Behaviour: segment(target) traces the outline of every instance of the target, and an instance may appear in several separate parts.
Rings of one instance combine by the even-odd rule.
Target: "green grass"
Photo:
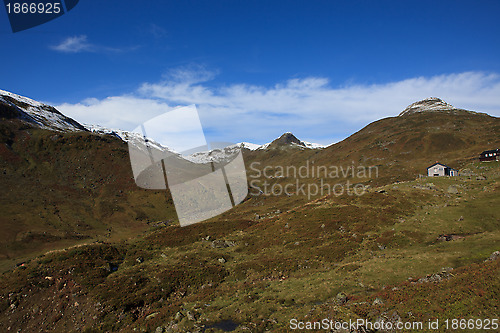
[[[152,333],[158,327],[177,327],[178,331],[193,331],[223,320],[231,320],[240,324],[238,332],[287,332],[289,319],[375,319],[380,315],[395,311],[405,320],[426,320],[436,318],[485,318],[497,315],[499,287],[497,278],[499,262],[483,262],[500,244],[500,222],[497,211],[500,204],[500,171],[497,163],[459,162],[471,176],[414,179],[417,173],[408,171],[426,168],[425,153],[417,152],[417,158],[394,162],[399,153],[411,148],[415,138],[425,141],[424,149],[430,149],[434,141],[446,139],[444,150],[456,134],[454,124],[441,123],[448,134],[440,136],[409,132],[402,136],[383,121],[368,126],[384,128],[373,147],[352,152],[348,144],[366,145],[370,137],[363,132],[321,154],[310,150],[302,154],[318,163],[341,156],[348,162],[381,158],[381,178],[372,179],[370,191],[362,196],[316,196],[310,200],[302,196],[251,197],[235,208],[207,221],[182,228],[178,226],[171,199],[162,192],[136,189],[126,168],[115,171],[113,166],[127,156],[122,143],[106,138],[77,134],[52,138],[54,133],[33,130],[29,137],[6,135],[17,157],[16,168],[5,166],[16,181],[3,180],[10,192],[1,197],[4,213],[1,217],[5,232],[1,249],[8,271],[0,276],[0,330],[42,330],[98,332],[140,330]],[[289,163],[302,156],[300,152],[275,150],[258,157],[255,152],[249,153],[247,163],[260,157],[272,164]],[[444,266],[453,268],[450,277],[438,283],[414,283],[420,278],[440,272]],[[453,234],[462,237],[451,241],[438,241],[440,234]],[[335,298],[340,292],[347,294],[348,302],[341,306]],[[26,260],[25,266],[12,269],[12,262]],[[76,243],[88,244],[43,254]],[[382,306],[371,305],[377,296],[383,300]],[[481,133],[478,139],[490,140],[490,133]],[[451,149],[444,156],[459,159]],[[425,120],[412,117],[414,125]],[[486,180],[475,180],[478,175],[486,175]],[[77,231],[84,239],[72,238]],[[77,167],[90,162],[91,167]]]

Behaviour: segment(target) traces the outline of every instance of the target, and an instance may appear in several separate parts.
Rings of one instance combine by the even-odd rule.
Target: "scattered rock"
[[[395,332],[397,331],[388,327],[396,327],[397,322],[401,322],[401,318],[398,313],[394,310],[389,315],[387,312],[383,312],[375,321],[375,322],[380,324],[383,329],[376,331],[379,332]],[[390,323],[393,325],[388,325],[386,324]],[[381,324],[384,323],[384,325]]]
[[[420,185],[420,184],[413,186],[414,188],[419,189],[428,190],[432,190],[436,189],[436,186],[432,183],[428,183],[424,184]]]
[[[146,317],[147,320],[151,319],[155,317],[160,313],[156,312],[151,314],[150,314],[147,316]]]
[[[477,175],[476,180],[486,180],[487,179],[486,176],[482,175],[478,176]]]
[[[183,320],[181,319],[185,316],[180,312],[177,312],[175,316],[175,320],[178,321]]]
[[[439,241],[451,241],[452,239],[451,235],[441,234],[437,237],[438,242]]]
[[[218,259],[219,263],[223,263],[222,264],[226,263],[226,259],[224,258],[220,258]]]
[[[454,241],[454,240],[466,238],[464,236],[456,234],[440,234],[437,238],[438,241]]]
[[[172,320],[169,324],[164,327],[164,333],[168,333],[179,332],[179,325],[173,321]]]
[[[235,246],[235,243],[233,241],[221,240],[215,240],[211,243],[211,247],[214,248],[224,248],[231,247]]]
[[[191,321],[196,321],[196,319],[194,313],[190,312],[192,311],[187,311],[186,314],[187,319]]]
[[[335,300],[338,305],[342,305],[346,303],[348,300],[348,299],[347,295],[343,292],[339,292],[336,296]]]
[[[377,297],[373,302],[372,305],[376,306],[377,305],[383,305],[384,303],[382,299]]]
[[[163,221],[151,222],[152,224],[152,227],[167,227],[170,223],[170,221],[166,220],[168,221]],[[150,223],[149,221],[148,224],[150,224]],[[121,190],[120,192],[122,192]]]
[[[164,333],[164,331],[163,327],[160,326],[155,329],[155,333]]]
[[[326,227],[325,224],[322,224],[321,227],[323,229]]]
[[[144,258],[142,257],[138,257],[137,259],[136,257],[136,262],[141,263],[145,262],[144,261]]]
[[[255,214],[254,220],[268,219],[273,218],[280,214],[281,214],[282,211],[280,210],[275,210],[277,211],[272,211],[267,213],[263,215],[258,215],[260,214],[256,213]]]
[[[466,176],[468,177],[473,176],[476,174],[470,169],[463,169],[459,171],[462,176]]]
[[[452,185],[450,185],[447,190],[448,193],[453,194],[457,194],[459,192],[456,186]]]
[[[454,268],[448,267],[444,268],[442,268],[440,273],[430,274],[417,280],[416,282],[419,283],[428,283],[432,282],[437,283],[449,278],[453,276],[453,274],[451,274],[451,270]]]
[[[442,278],[440,274],[432,274],[432,275],[421,278],[416,282],[419,283],[423,283],[434,282],[438,282],[442,281]]]
[[[500,251],[496,251],[492,253],[488,259],[485,260],[487,261],[492,261],[500,259]]]

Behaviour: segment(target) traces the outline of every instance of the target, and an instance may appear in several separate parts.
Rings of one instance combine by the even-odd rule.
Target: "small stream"
[[[235,330],[239,325],[239,324],[231,320],[223,320],[218,322],[208,325],[207,324],[203,330],[203,333],[206,329],[215,328],[219,329],[225,332],[230,332]]]

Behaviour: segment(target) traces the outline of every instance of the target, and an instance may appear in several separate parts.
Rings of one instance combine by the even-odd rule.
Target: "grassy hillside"
[[[0,236],[0,258],[4,268],[19,262],[22,257],[31,253],[82,242],[128,237],[148,228],[147,223],[155,221],[173,221],[176,217],[171,200],[165,192],[140,190],[134,183],[131,172],[127,145],[115,137],[95,135],[87,132],[61,133],[28,127],[16,121],[2,121],[0,131],[0,181],[3,190],[0,195],[2,210],[0,221],[3,231]]]
[[[34,331],[54,328],[58,331],[79,331],[92,328],[95,332],[138,329],[151,332],[166,327],[174,331],[197,331],[215,324],[236,324],[238,331],[288,331],[291,318],[310,320],[328,318],[339,320],[366,318],[374,321],[380,316],[397,317],[404,321],[455,318],[481,318],[494,316],[497,312],[499,260],[483,262],[498,248],[500,222],[496,210],[500,202],[500,175],[497,164],[467,164],[472,176],[415,181],[386,185],[354,199],[347,196],[322,198],[258,220],[233,218],[231,212],[209,222],[182,228],[175,226],[161,227],[127,243],[88,245],[42,256],[3,276],[0,281],[2,299],[0,327]],[[263,215],[270,210],[264,206],[254,206]],[[456,236],[448,242],[439,237],[443,234]],[[250,200],[242,205],[252,206],[254,201]]]
[[[449,113],[445,112],[426,112],[382,119],[372,123],[338,144],[330,146],[318,154],[318,162],[325,163],[340,163],[354,161],[361,164],[376,165],[380,166],[380,180],[376,183],[381,184],[397,180],[412,180],[420,174],[426,174],[426,168],[437,161],[444,163],[454,168],[460,168],[471,161],[477,159],[480,152],[500,146],[500,119],[486,114],[466,112]]]
[[[126,145],[116,139],[82,132],[63,134],[29,128],[10,121],[2,122],[0,148],[2,179],[2,225],[7,232],[1,240],[5,266],[11,269],[0,276],[0,331],[108,332],[113,331],[174,332],[266,332],[289,332],[291,319],[302,321],[361,319],[410,322],[467,318],[494,318],[498,313],[500,260],[490,256],[500,245],[500,168],[498,162],[481,163],[473,159],[481,151],[499,146],[499,118],[465,112],[452,115],[444,113],[413,114],[376,121],[339,143],[322,150],[311,150],[279,144],[266,151],[244,151],[249,179],[283,186],[296,180],[292,175],[279,176],[275,172],[279,166],[301,167],[307,163],[328,166],[378,166],[378,177],[342,176],[325,179],[329,186],[350,181],[370,185],[363,195],[302,195],[295,190],[291,195],[251,195],[237,207],[205,222],[182,228],[177,225],[171,201],[163,191],[143,191],[134,185],[129,165]],[[417,177],[436,160],[460,169],[462,176],[437,178]],[[318,183],[320,176],[300,177],[306,185]],[[19,262],[22,255],[32,259],[13,269],[11,262]],[[265,166],[272,166],[270,176],[262,173]],[[66,246],[64,250],[46,252]]]

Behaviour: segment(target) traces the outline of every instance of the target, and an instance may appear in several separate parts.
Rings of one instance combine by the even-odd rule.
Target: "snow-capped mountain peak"
[[[64,115],[52,106],[4,90],[0,90],[0,113],[2,117],[12,119],[18,119],[40,128],[58,131],[87,131],[102,135],[112,135],[134,146],[145,148],[144,141],[145,139],[149,148],[159,152],[163,152],[174,153],[181,158],[181,154],[166,146],[154,140],[154,138],[144,138],[142,134],[118,129],[113,129],[98,125],[82,124]],[[200,163],[219,162],[228,158],[239,152],[240,149],[245,149],[253,151],[259,151],[284,147],[293,147],[301,149],[313,149],[324,148],[325,146],[318,144],[301,141],[290,132],[286,132],[278,138],[269,143],[262,145],[244,142],[228,146],[222,149],[215,149],[204,152],[199,152],[186,156],[182,157],[194,163]]]
[[[140,147],[144,146],[143,142],[145,139],[143,135],[139,133],[133,132],[117,129],[112,129],[99,125],[84,124],[85,128],[90,132],[102,135],[111,135],[116,137],[127,143]],[[164,151],[179,154],[172,149],[158,142],[151,138],[147,138],[147,144],[150,148],[155,149],[159,151]]]
[[[286,132],[278,138],[270,142],[260,146],[252,150],[261,149],[270,149],[282,147],[296,147],[304,149],[306,148],[313,149],[319,149],[327,147],[327,146],[315,143],[308,142],[299,140],[295,135],[290,132]]]
[[[252,151],[255,150],[256,150],[262,147],[262,145],[255,144],[253,143],[246,142],[242,142],[238,144],[241,148],[244,148]]]
[[[23,96],[18,95],[4,90],[0,90],[0,110],[3,116],[7,118],[14,118],[19,119],[39,128],[48,129],[58,131],[85,131],[86,129],[80,124],[74,120],[64,115],[53,107]]]
[[[460,113],[465,112],[478,114],[475,112],[457,108],[441,99],[436,97],[431,97],[415,102],[406,107],[398,116],[404,116],[413,114],[417,113],[430,112],[443,112]]]

